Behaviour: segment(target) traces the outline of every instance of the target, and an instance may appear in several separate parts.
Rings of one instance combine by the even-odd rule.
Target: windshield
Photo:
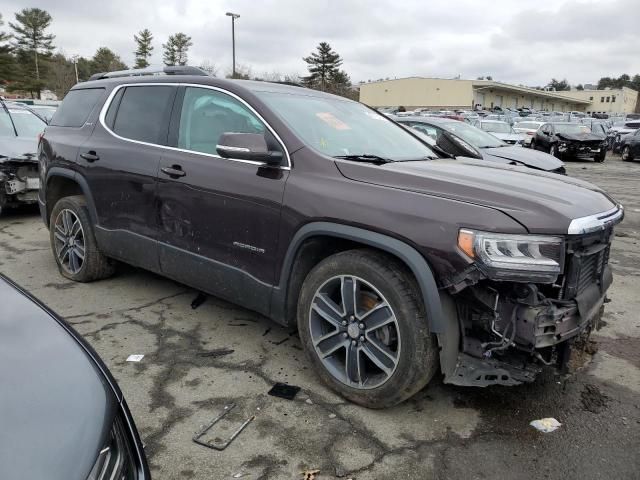
[[[309,145],[326,155],[335,157],[344,156],[374,155],[390,161],[416,160],[427,158],[440,158],[432,150],[400,126],[395,124],[384,116],[376,113],[360,103],[332,98],[270,92],[255,92],[258,96],[274,110],[284,120],[287,125]]]
[[[46,124],[38,116],[27,110],[9,108],[10,118],[6,110],[0,108],[0,136],[15,136],[14,125],[19,137],[31,137],[35,138],[44,131]]]
[[[578,124],[555,124],[555,129],[556,133],[578,134],[582,133],[589,132],[589,128],[584,125]]]
[[[478,128],[463,122],[447,122],[441,126],[446,130],[458,136],[468,143],[475,147],[480,148],[502,147],[508,145],[503,142],[492,135]]]
[[[495,123],[491,122],[482,122],[481,125],[482,130],[489,132],[500,133],[513,133],[511,126],[505,123],[497,122]]]

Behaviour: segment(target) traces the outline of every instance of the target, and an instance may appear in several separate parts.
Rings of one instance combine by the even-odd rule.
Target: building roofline
[[[568,101],[572,103],[588,105],[590,101],[565,95],[559,92],[553,92],[547,91],[505,83],[493,80],[477,80],[457,78],[428,77],[420,76],[410,76],[408,77],[397,78],[386,80],[378,80],[370,82],[365,82],[360,84],[361,87],[366,85],[412,79],[425,80],[461,81],[470,82],[473,87],[490,87],[515,92],[530,94],[563,101]]]

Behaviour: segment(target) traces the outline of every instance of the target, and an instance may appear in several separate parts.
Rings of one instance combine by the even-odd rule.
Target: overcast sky
[[[573,84],[595,82],[602,76],[640,73],[640,0],[461,0],[435,1],[421,0],[160,0],[3,0],[0,9],[6,23],[13,20],[14,13],[27,5],[47,10],[54,17],[50,32],[56,35],[55,44],[68,55],[77,54],[90,57],[100,45],[113,49],[129,65],[133,64],[134,33],[148,27],[154,35],[152,64],[161,64],[162,45],[170,34],[181,31],[193,37],[193,46],[189,52],[189,63],[196,66],[205,61],[216,65],[221,76],[231,69],[231,22],[224,12],[232,11],[242,16],[236,23],[236,56],[238,64],[250,66],[254,76],[272,72],[306,74],[306,64],[301,60],[321,41],[327,41],[344,59],[344,68],[354,82],[385,77],[423,76],[475,78],[482,75],[491,75],[497,80],[534,86],[547,84],[551,77],[566,78]]]

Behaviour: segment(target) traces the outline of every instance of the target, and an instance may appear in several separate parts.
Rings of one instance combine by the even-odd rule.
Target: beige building
[[[475,106],[489,109],[496,106],[513,108],[528,107],[538,110],[559,111],[586,111],[591,101],[587,99],[573,97],[573,93],[563,95],[553,91],[545,91],[488,80],[443,79],[418,77],[410,77],[401,79],[385,80],[360,84],[360,101],[373,107],[396,106],[403,106],[409,110],[422,107],[452,109],[470,109]]]
[[[585,108],[588,113],[597,113],[616,114],[631,113],[635,112],[638,105],[638,92],[626,87],[619,89],[589,90],[581,90],[583,91],[574,90],[565,93],[569,96],[589,101],[590,104]]]

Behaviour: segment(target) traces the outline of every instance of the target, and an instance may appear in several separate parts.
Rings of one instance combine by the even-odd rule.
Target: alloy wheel
[[[629,159],[630,150],[628,146],[627,146],[623,149],[622,154],[622,160],[625,161]]]
[[[60,264],[65,271],[70,274],[76,274],[81,270],[84,263],[85,253],[85,243],[84,232],[80,221],[77,215],[71,210],[67,209],[62,209],[56,218],[54,226],[54,233],[55,253]]]
[[[396,370],[400,357],[401,338],[398,322],[394,312],[387,300],[373,285],[356,276],[338,276],[330,279],[317,289],[314,295],[309,314],[309,327],[311,339],[317,355],[329,373],[336,379],[344,384],[356,389],[369,389],[377,387],[386,382]]]

